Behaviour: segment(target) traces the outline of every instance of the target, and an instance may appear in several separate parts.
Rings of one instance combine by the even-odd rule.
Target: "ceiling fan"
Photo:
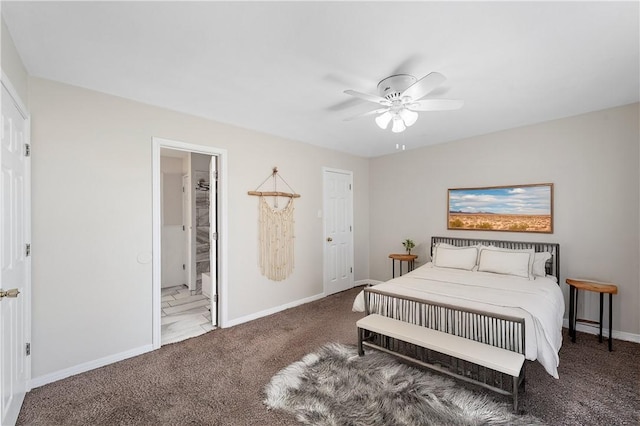
[[[367,116],[376,115],[375,121],[381,129],[386,129],[392,121],[392,132],[397,133],[401,132],[416,122],[418,117],[418,111],[456,110],[462,107],[464,103],[462,100],[436,99],[422,99],[429,93],[445,81],[445,77],[437,72],[432,72],[420,79],[408,74],[401,74],[393,75],[382,80],[378,84],[378,96],[351,90],[343,91],[347,94],[377,104],[383,107],[346,119],[351,120]]]

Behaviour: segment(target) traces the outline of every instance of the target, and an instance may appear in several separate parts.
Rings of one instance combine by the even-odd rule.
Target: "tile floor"
[[[161,344],[163,345],[180,341],[203,334],[214,329],[211,323],[210,300],[202,294],[198,294],[192,295],[186,284],[178,286],[163,288],[161,292],[162,297],[161,330]]]

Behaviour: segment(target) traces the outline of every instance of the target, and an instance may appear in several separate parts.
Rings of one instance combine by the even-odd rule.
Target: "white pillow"
[[[434,244],[434,246],[432,258],[432,262],[434,261],[436,256],[438,247],[448,248],[455,249],[467,248],[471,247],[475,247],[478,249],[483,246],[476,245],[466,246],[457,246],[452,244],[441,242]]]
[[[478,257],[478,271],[485,272],[489,272],[517,276],[533,280],[532,269],[534,254],[534,249],[513,250],[494,247],[483,247]]]
[[[531,279],[533,279],[533,276],[532,271],[535,254],[535,248],[511,249],[499,247],[498,247],[490,245],[490,246],[483,247],[492,250],[494,250],[508,252],[523,252],[528,253],[530,254],[529,265],[529,274]]]
[[[477,247],[458,247],[438,244],[434,249],[433,264],[437,267],[471,270],[476,266],[477,256]]]
[[[432,261],[435,259],[436,252],[437,247],[441,247],[448,248],[457,249],[476,248],[477,250],[478,255],[481,248],[486,246],[484,246],[480,244],[465,246],[457,246],[447,243],[439,242],[441,243],[436,243],[434,246]],[[476,258],[476,267],[478,262]]]
[[[498,247],[491,245],[489,245],[489,246],[480,244],[476,247],[478,247],[478,255],[476,265],[478,265],[480,260],[480,256],[481,252],[485,249],[498,249]]]
[[[546,277],[546,270],[545,266],[547,261],[552,258],[551,253],[547,252],[534,252],[534,257],[532,269],[532,274],[535,276]]]

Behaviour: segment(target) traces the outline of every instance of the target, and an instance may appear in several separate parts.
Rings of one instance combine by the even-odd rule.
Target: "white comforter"
[[[513,276],[435,267],[429,263],[405,275],[377,285],[376,289],[396,294],[495,313],[525,318],[525,357],[530,360],[538,360],[550,375],[558,379],[559,352],[562,342],[562,327],[564,311],[564,298],[558,285],[554,279],[537,277],[534,281]],[[364,296],[362,291],[356,298],[353,307],[354,311],[364,311]]]

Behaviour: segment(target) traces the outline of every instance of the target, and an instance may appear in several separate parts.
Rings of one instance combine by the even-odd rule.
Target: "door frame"
[[[352,228],[350,235],[350,244],[351,250],[349,254],[350,260],[353,268],[355,251],[354,244],[354,239],[353,210],[354,203],[353,196],[354,192],[353,175],[353,171],[326,167],[322,167],[322,181],[323,187],[322,191],[323,203],[323,208],[322,212],[323,218],[323,237],[322,241],[323,247],[323,293],[327,296],[327,283],[328,279],[327,274],[327,267],[328,257],[327,253],[328,247],[325,243],[327,237],[326,220],[326,213],[327,209],[326,202],[326,182],[325,178],[327,173],[336,173],[348,175],[350,179],[351,186],[349,208],[349,218]],[[355,285],[355,274],[354,272],[350,274],[350,280],[351,288]]]
[[[228,172],[227,163],[227,150],[203,145],[199,145],[156,137],[152,137],[152,271],[152,343],[153,349],[158,349],[161,345],[161,227],[160,154],[161,148],[165,148],[185,151],[214,156],[218,157],[218,222],[219,226],[218,233],[218,254],[217,259],[218,279],[218,327],[224,327],[228,321],[227,293],[228,277],[227,279],[228,263],[226,253],[228,253],[228,203],[227,176]]]
[[[218,202],[216,194],[218,193],[218,157],[211,156],[209,162],[209,244],[209,263],[210,261],[209,273],[212,278],[212,287],[210,290],[210,295],[212,300],[210,312],[213,326],[218,327],[218,316],[219,308],[217,303],[214,302],[218,300],[218,288],[217,281],[214,281],[218,273],[218,265],[216,261],[219,250],[217,243],[219,234],[218,229]],[[212,232],[215,231],[215,238]]]
[[[31,344],[32,302],[32,257],[29,255],[25,257],[25,282],[21,296],[24,304],[23,309],[23,342]],[[31,147],[31,118],[29,112],[19,95],[17,91],[4,71],[0,69],[1,78],[0,83],[6,90],[21,116],[25,119],[25,138],[24,143]],[[26,243],[32,244],[31,225],[31,162],[29,158],[25,163],[24,180],[24,210],[25,220],[24,239]],[[25,393],[31,391],[31,375],[32,371],[31,364],[31,356],[27,355],[25,358],[25,377],[24,389]],[[16,421],[24,399],[24,394],[18,396],[19,400],[14,407],[17,411],[14,410],[10,413],[0,413],[6,415],[9,422]],[[0,416],[0,423],[3,421]]]

